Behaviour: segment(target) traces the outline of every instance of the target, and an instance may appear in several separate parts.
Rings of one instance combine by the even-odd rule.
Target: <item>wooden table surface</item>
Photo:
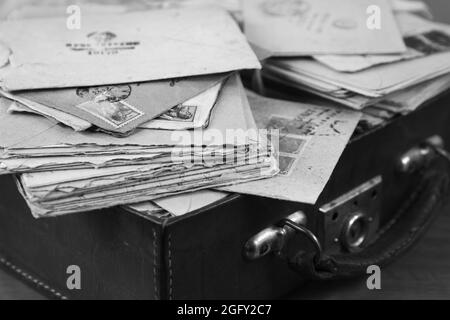
[[[420,243],[402,258],[381,272],[381,290],[371,291],[366,288],[366,278],[343,282],[311,283],[303,287],[290,297],[294,299],[450,299],[450,206],[440,216]],[[9,274],[0,269],[0,299],[45,299],[44,297]],[[450,23],[450,5],[449,0],[427,0],[438,20]]]

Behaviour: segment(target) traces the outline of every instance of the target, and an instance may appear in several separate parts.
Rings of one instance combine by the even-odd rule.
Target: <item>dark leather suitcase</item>
[[[4,267],[52,297],[80,299],[167,299],[278,298],[301,286],[302,282],[311,279],[326,279],[357,276],[369,265],[385,265],[396,258],[414,243],[424,231],[446,198],[450,176],[445,153],[439,147],[438,135],[445,141],[450,141],[450,91],[436,98],[411,114],[397,118],[374,130],[356,135],[349,144],[317,204],[313,206],[248,196],[232,195],[220,202],[180,217],[160,218],[140,215],[118,208],[48,219],[34,220],[18,191],[11,176],[0,177],[0,263]],[[80,266],[81,273],[81,290],[69,290],[66,284],[69,275],[66,268],[72,265]]]

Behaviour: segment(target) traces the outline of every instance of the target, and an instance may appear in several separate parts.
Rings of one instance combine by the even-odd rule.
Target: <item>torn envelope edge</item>
[[[77,96],[78,89],[73,88],[52,90],[38,90],[18,92],[8,92],[0,89],[0,94],[12,100],[17,101],[34,110],[43,110],[48,114],[51,110],[60,111],[59,118],[65,113],[82,120],[97,127],[104,133],[125,136],[132,134],[139,126],[158,117],[174,107],[203,93],[220,83],[223,83],[233,75],[233,73],[207,75],[184,79],[178,82],[174,79],[150,82],[126,84],[121,86],[129,88],[129,97],[115,103],[106,101],[98,102]],[[96,111],[105,109],[114,113],[120,108],[126,110],[131,115],[116,121],[112,116]],[[102,96],[101,94],[97,94],[96,98]],[[88,91],[92,88],[83,88]],[[155,100],[159,103],[150,102]]]
[[[210,170],[216,167],[232,166],[248,164],[253,162],[257,163],[261,162],[271,155],[270,151],[257,150],[256,152],[248,153],[237,155],[230,154],[225,161],[222,157],[214,157],[210,159],[199,157],[197,163],[192,161],[191,157],[182,158],[182,160],[163,163],[158,163],[146,165],[129,166],[125,166],[106,168],[56,171],[52,171],[38,172],[23,174],[22,178],[28,189],[59,186],[65,185],[75,188],[76,184],[85,183],[78,186],[82,191],[93,185],[95,180],[113,180],[118,181],[122,179],[126,182],[132,178],[136,178],[134,181],[153,178],[158,179],[175,174],[181,174],[185,176],[195,175],[200,170]],[[173,169],[179,169],[177,172]],[[109,184],[108,181],[103,184]]]
[[[21,181],[31,200],[38,202],[64,202],[77,197],[81,197],[81,201],[87,201],[96,194],[104,192],[117,192],[114,190],[121,190],[125,188],[142,188],[144,185],[147,189],[152,188],[158,192],[166,186],[182,184],[193,181],[210,178],[222,175],[227,172],[241,172],[254,168],[261,168],[260,175],[264,177],[272,176],[275,171],[275,167],[266,165],[275,157],[267,157],[258,162],[235,165],[225,164],[219,164],[213,167],[204,167],[200,166],[189,168],[182,164],[167,165],[164,167],[156,167],[151,171],[148,170],[136,173],[124,172],[120,174],[101,177],[92,177],[79,180],[57,182],[53,181],[49,184],[41,186],[33,184],[33,179],[27,175],[21,175]],[[41,177],[35,175],[35,179]]]
[[[130,213],[137,215],[146,219],[159,219],[168,218],[172,216],[172,214],[163,209],[159,207],[155,204],[150,201],[140,202],[140,203],[121,206],[122,209]],[[45,217],[52,217],[52,215],[48,215]]]
[[[1,41],[0,42],[0,68],[2,68],[8,64],[9,64],[9,59],[11,54],[11,50]]]
[[[314,94],[318,96],[338,103],[344,106],[351,108],[355,110],[361,110],[378,102],[383,98],[371,98],[363,96],[358,94],[354,94],[348,97],[344,98],[337,97],[331,93],[321,91],[305,83],[301,83],[297,81],[296,74],[289,71],[282,70],[282,73],[265,70],[263,77],[275,82],[285,85],[291,88],[297,89]]]
[[[9,108],[8,107],[8,112],[27,112],[37,114],[45,117],[49,119],[65,125],[70,127],[76,131],[84,131],[90,128],[92,124],[80,118],[64,112],[24,99],[20,99],[16,100],[11,98],[8,93],[2,92],[0,88],[0,94],[4,95],[7,98],[13,100]]]
[[[219,150],[236,149],[240,150],[247,147],[248,144],[231,145],[225,144],[226,145],[194,146],[149,146],[151,147],[139,146],[115,145],[110,147],[102,146],[81,145],[73,146],[60,146],[24,149],[8,149],[4,150],[0,149],[1,153],[0,159],[6,160],[13,159],[53,158],[64,157],[102,157],[107,156],[136,155],[149,156],[157,154],[162,154],[169,155],[173,154],[200,153],[213,153]]]
[[[125,185],[119,185],[114,187],[93,189],[91,193],[82,193],[71,196],[64,197],[46,198],[36,197],[32,190],[28,190],[24,183],[24,188],[31,200],[44,206],[51,206],[70,207],[79,203],[85,205],[89,205],[93,203],[104,202],[108,197],[112,199],[130,196],[131,201],[133,192],[144,192],[149,195],[154,199],[165,197],[166,193],[174,191],[183,193],[190,192],[188,186],[192,184],[204,183],[208,185],[225,177],[231,182],[235,184],[242,180],[251,179],[255,178],[260,179],[268,178],[277,172],[276,163],[272,157],[262,162],[240,166],[222,166],[216,170],[210,169],[199,170],[200,172],[191,176],[186,176],[182,174],[175,174],[160,181],[158,180],[139,181]]]
[[[127,139],[123,139],[95,132],[74,132],[72,129],[49,123],[47,119],[24,114],[10,115],[1,106],[6,103],[4,98],[0,98],[0,145],[5,151],[17,149],[40,149],[47,146],[60,146],[95,145],[100,149],[128,145],[152,147],[177,146],[206,145],[206,146],[226,144],[226,137],[228,131],[251,130],[247,125],[244,114],[244,109],[247,97],[242,95],[242,83],[238,75],[234,75],[226,83],[214,109],[210,124],[206,130],[188,130],[178,131],[156,130],[139,130]],[[30,130],[22,131],[16,129],[25,125]],[[244,140],[232,143],[234,145],[248,143]],[[225,138],[220,141],[220,137]]]
[[[225,157],[236,154],[240,154],[254,146],[239,146],[236,148],[232,147],[222,148],[196,148],[174,149],[161,150],[161,153],[151,152],[141,153],[137,152],[108,155],[93,155],[79,156],[75,155],[61,156],[33,157],[19,157],[15,158],[11,157],[3,158],[0,157],[0,175],[6,174],[25,173],[49,171],[59,171],[89,169],[97,169],[127,166],[138,166],[154,164],[162,164],[170,162],[189,161],[198,161],[202,160],[209,161],[219,157]]]
[[[229,193],[222,192],[205,189],[205,190],[168,197],[153,200],[153,203],[157,206],[165,210],[175,216],[181,216],[217,203],[230,195]],[[145,205],[142,205],[142,208],[145,208]]]
[[[191,108],[195,108],[193,119],[189,121],[173,119],[173,120],[162,118],[165,114],[138,126],[139,129],[168,130],[185,130],[205,128],[209,123],[210,116],[220,94],[224,81],[222,81],[211,88],[188,100],[179,105],[180,107]],[[91,127],[91,123],[70,114],[23,98],[17,97],[17,101],[13,100],[8,110],[11,113],[15,112],[19,113],[24,112],[32,113],[46,117],[71,127],[76,131],[84,131]],[[9,98],[10,94],[3,92],[4,97]],[[27,102],[26,105],[18,101]],[[172,107],[169,111],[173,109]]]
[[[332,93],[323,92],[306,84],[302,84],[296,81],[296,74],[283,70],[281,73],[277,72],[270,72],[271,67],[264,71],[263,76],[272,81],[283,84],[289,87],[312,93],[313,94],[338,103],[344,106],[357,110],[363,110],[372,106],[376,106],[379,104],[383,104],[387,101],[395,101],[400,103],[400,99],[410,95],[416,95],[418,91],[422,91],[426,93],[417,98],[411,106],[404,105],[400,108],[398,106],[396,112],[403,113],[406,111],[399,109],[404,109],[412,111],[414,110],[429,99],[448,88],[446,79],[448,80],[449,74],[445,74],[404,89],[396,91],[379,98],[371,98],[354,93],[348,92],[348,97],[340,97],[336,96]],[[431,95],[428,89],[432,91]]]
[[[279,67],[314,79],[318,81],[337,86],[364,96],[375,98],[379,98],[392,93],[443,75],[450,72],[450,52],[443,52],[434,55],[395,63],[387,65],[380,65],[355,74],[338,72],[323,65],[315,60],[309,59],[272,60],[270,63]]]
[[[158,199],[152,201],[148,201],[132,204],[122,206],[123,209],[131,213],[139,215],[147,218],[151,218],[163,216],[163,218],[182,216],[214,205],[221,202],[224,199],[230,196],[231,194],[223,192],[215,191],[208,189],[201,190],[189,193],[166,197]],[[187,209],[184,205],[185,202],[189,203]]]
[[[79,204],[53,209],[32,202],[22,185],[20,179],[16,177],[16,181],[19,191],[30,208],[33,216],[37,218],[48,216],[54,216],[81,212],[92,211],[112,207],[119,205],[123,205],[152,200],[158,198],[185,193],[187,189],[189,192],[216,187],[234,184],[255,179],[261,179],[269,177],[260,175],[262,166],[255,170],[259,173],[249,176],[245,176],[236,173],[229,176],[219,176],[216,180],[206,179],[204,178],[190,185],[186,185],[181,191],[176,189],[181,187],[177,183],[173,188],[168,188],[164,194],[150,195],[143,191],[135,191],[128,188],[126,193],[121,198],[114,194],[105,199],[105,193],[101,192],[103,202],[98,203],[92,202],[88,205]],[[278,168],[276,163],[273,158],[266,168]],[[277,171],[273,171],[275,175]]]
[[[24,188],[31,201],[39,204],[44,207],[57,206],[62,208],[75,206],[79,203],[88,206],[109,201],[117,201],[122,202],[124,197],[133,201],[135,195],[144,192],[147,196],[151,196],[150,200],[163,197],[172,192],[181,193],[189,192],[191,185],[203,184],[205,186],[217,184],[225,177],[228,182],[234,184],[242,180],[253,179],[261,179],[269,177],[274,172],[271,165],[272,162],[269,158],[266,162],[237,167],[227,167],[217,171],[211,170],[209,172],[186,178],[173,177],[170,181],[158,182],[153,182],[142,184],[138,183],[124,188],[121,187],[113,189],[95,191],[91,193],[80,196],[69,197],[61,199],[54,199],[48,200],[36,198],[32,193],[31,195],[24,184]],[[261,175],[262,170],[267,174]]]

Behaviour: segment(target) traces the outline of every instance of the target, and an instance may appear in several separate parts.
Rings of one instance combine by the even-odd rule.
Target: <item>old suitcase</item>
[[[274,298],[281,297],[300,286],[304,280],[356,276],[372,264],[383,266],[396,258],[418,239],[446,199],[450,176],[447,155],[442,149],[442,143],[450,140],[450,91],[436,98],[411,114],[397,118],[370,132],[361,132],[353,137],[317,204],[312,206],[248,196],[232,195],[220,202],[180,217],[160,217],[140,215],[118,208],[48,219],[34,220],[17,190],[12,176],[0,177],[0,262],[2,266],[52,297],[79,299],[171,299]],[[79,266],[81,273],[81,289],[70,290],[67,285],[68,267]]]

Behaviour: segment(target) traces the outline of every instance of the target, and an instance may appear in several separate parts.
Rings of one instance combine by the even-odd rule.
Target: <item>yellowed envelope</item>
[[[341,0],[337,1],[329,0],[243,0],[245,32],[250,42],[271,52],[276,56],[293,56],[317,54],[363,54],[398,53],[406,51],[405,47],[388,1],[384,0]],[[369,29],[366,22],[371,19],[366,10],[374,7],[379,8],[381,22],[380,29]]]
[[[66,28],[66,18],[30,19],[4,22],[0,24],[0,40],[11,50],[10,64],[0,70],[0,85],[7,91],[26,89],[35,89],[88,86],[138,82],[226,72],[235,70],[260,68],[260,64],[239,28],[226,11],[216,8],[180,9],[160,10],[122,14],[89,15],[83,16],[81,28],[73,30]]]
[[[56,109],[82,119],[102,129],[106,132],[121,135],[127,135],[131,133],[139,126],[153,119],[174,107],[204,92],[227,78],[229,73],[215,74],[170,80],[165,80],[127,84],[51,90],[47,89],[43,90],[19,91],[11,93],[0,90],[0,94],[29,106],[34,103]]]
[[[249,100],[255,121],[260,129],[278,129],[280,133],[272,136],[271,141],[278,144],[278,155],[280,174],[270,179],[230,186],[231,187],[220,188],[221,191],[256,195],[265,197],[310,204],[314,204],[325,187],[362,114],[343,108],[336,108],[332,106],[322,106],[306,103],[297,103],[266,98],[248,91]]]
[[[220,192],[211,190],[203,190],[195,192],[189,193],[153,200],[154,204],[176,216],[181,216],[205,207],[226,198],[229,194],[224,192]],[[145,203],[140,204],[140,208],[144,208]]]
[[[196,141],[208,143],[211,139],[211,133],[218,132],[225,136],[227,130],[238,129],[249,129],[244,109],[248,102],[241,94],[244,89],[238,75],[234,75],[225,83],[213,113],[209,127],[205,130],[183,131],[151,130],[145,129],[137,130],[135,134],[124,139],[95,132],[76,132],[69,128],[53,123],[42,117],[26,114],[9,114],[7,110],[10,102],[0,97],[0,149],[22,149],[31,148],[43,150],[43,147],[59,146],[55,150],[81,146],[91,146],[95,149],[119,147],[119,151],[128,146],[179,146],[183,145],[189,146]],[[180,137],[191,137],[186,140],[180,139]]]

